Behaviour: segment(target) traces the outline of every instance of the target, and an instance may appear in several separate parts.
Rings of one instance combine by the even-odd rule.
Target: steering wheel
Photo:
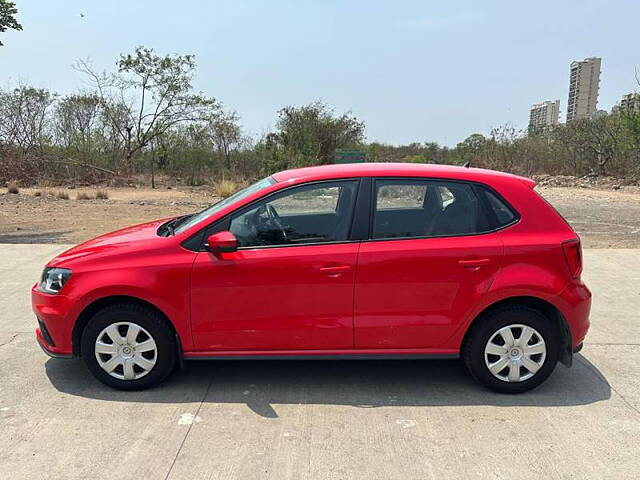
[[[266,204],[266,212],[269,219],[272,223],[276,225],[281,232],[284,240],[287,241],[287,235],[286,230],[283,225],[281,221],[280,216],[274,207],[270,204]]]

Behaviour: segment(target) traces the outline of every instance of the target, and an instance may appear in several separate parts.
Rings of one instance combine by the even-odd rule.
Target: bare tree
[[[215,116],[209,120],[208,125],[211,138],[218,152],[224,158],[224,165],[227,170],[230,170],[232,166],[231,161],[231,154],[234,149],[237,149],[242,139],[242,134],[241,129],[238,123],[239,118],[235,112],[227,112]]]
[[[87,61],[79,61],[75,68],[87,75],[100,97],[106,116],[123,143],[125,161],[121,169],[126,170],[130,167],[132,158],[148,146],[153,139],[163,134],[176,125],[183,123],[204,121],[220,108],[215,100],[192,92],[192,76],[196,66],[193,55],[169,55],[162,57],[155,54],[153,50],[142,46],[137,48],[133,54],[122,55],[117,63],[118,69],[115,74],[97,73]]]
[[[26,86],[20,86],[9,92],[0,92],[0,141],[18,146],[24,153],[42,148],[50,135],[50,125],[49,110],[55,99],[55,95],[45,89],[38,89]]]
[[[57,104],[55,110],[55,122],[57,137],[60,144],[67,149],[72,149],[78,152],[85,152],[90,153],[94,147],[94,143],[98,140],[97,136],[101,133],[101,99],[94,93],[81,93],[64,97]]]
[[[614,115],[602,115],[584,122],[584,141],[586,148],[595,154],[596,165],[598,174],[603,175],[607,175],[607,164],[617,155],[620,150],[620,146],[622,131],[619,117]]]

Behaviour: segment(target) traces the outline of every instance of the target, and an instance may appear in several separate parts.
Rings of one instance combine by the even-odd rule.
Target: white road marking
[[[416,426],[417,424],[418,423],[414,420],[406,419],[402,419],[400,420],[396,420],[396,424],[401,425],[403,429],[404,428],[412,428]]]
[[[202,422],[202,418],[191,413],[185,413],[180,416],[178,423],[180,425],[190,425],[194,423],[198,423]]]

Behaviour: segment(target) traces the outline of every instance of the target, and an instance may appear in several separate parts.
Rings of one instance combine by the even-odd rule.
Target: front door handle
[[[319,270],[322,273],[333,275],[343,273],[349,271],[352,267],[348,265],[340,265],[338,266],[332,266],[320,267]]]
[[[479,258],[481,259],[477,259],[459,260],[458,263],[459,265],[466,268],[478,268],[482,266],[486,265],[490,263],[490,259],[486,258]]]

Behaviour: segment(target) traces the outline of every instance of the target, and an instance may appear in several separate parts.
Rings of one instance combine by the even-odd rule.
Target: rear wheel
[[[527,391],[541,384],[553,371],[557,363],[559,346],[558,333],[554,324],[537,310],[522,306],[514,306],[497,310],[480,319],[471,332],[464,346],[463,355],[466,366],[474,377],[490,389],[503,393],[519,393]]]
[[[97,312],[87,325],[81,337],[81,347],[82,357],[89,370],[102,382],[114,388],[125,390],[134,390],[148,388],[164,380],[173,371],[176,361],[176,349],[174,337],[162,317],[152,310],[139,305],[129,304],[117,304],[105,308]]]

